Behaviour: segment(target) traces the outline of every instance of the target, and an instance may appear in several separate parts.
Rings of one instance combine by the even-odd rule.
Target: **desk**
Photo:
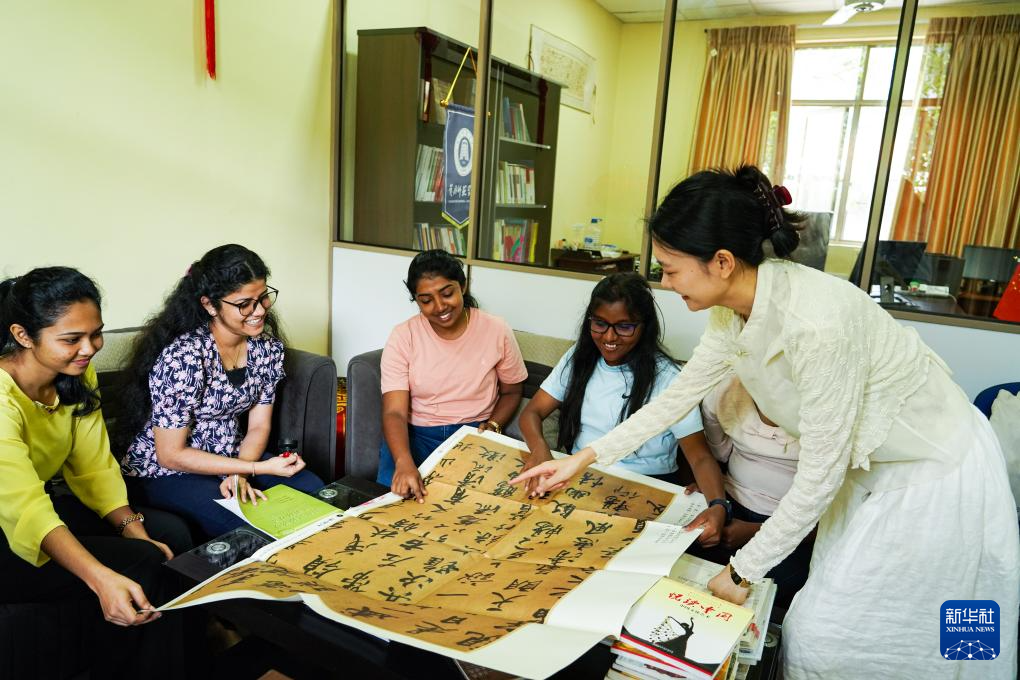
[[[301,603],[243,599],[231,599],[200,606],[260,638],[270,641],[307,664],[321,670],[321,678],[368,678],[383,680],[424,680],[463,677],[455,661],[450,658],[395,642],[386,642],[371,635],[320,616]],[[166,565],[193,582],[202,582],[222,570],[250,556],[254,551],[270,542],[269,537],[248,526],[236,529],[176,557]],[[347,476],[323,488],[316,496],[343,509],[362,503],[389,490],[372,482]],[[607,645],[597,644],[581,657],[551,677],[556,680],[602,680],[614,658]],[[777,672],[780,626],[771,624],[764,657],[747,676],[749,680],[772,680]],[[218,542],[244,548],[236,551],[209,550]]]
[[[556,268],[589,273],[608,274],[612,273],[634,271],[635,256],[631,254],[624,254],[614,257],[592,257],[591,252],[582,250],[572,250],[552,249],[550,256],[552,266]]]
[[[871,297],[884,308],[890,310],[923,312],[953,315],[961,315],[967,313],[953,296],[935,296],[911,293],[907,291],[895,291],[895,303],[881,303],[879,285],[873,285],[871,291]]]

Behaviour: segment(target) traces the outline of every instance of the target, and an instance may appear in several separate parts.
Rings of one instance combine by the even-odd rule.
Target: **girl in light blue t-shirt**
[[[595,287],[580,327],[577,342],[560,360],[521,414],[518,425],[531,452],[524,471],[553,457],[543,435],[542,422],[559,408],[559,433],[554,448],[573,454],[608,432],[664,389],[679,375],[680,369],[661,344],[661,329],[652,291],[643,278],[633,273],[616,273],[603,278]],[[725,499],[721,472],[706,443],[699,409],[695,408],[681,420],[613,466],[678,484],[677,443],[691,465],[696,481],[707,499]],[[707,513],[714,520],[706,523],[698,541],[707,546],[716,545],[725,517],[724,513]]]

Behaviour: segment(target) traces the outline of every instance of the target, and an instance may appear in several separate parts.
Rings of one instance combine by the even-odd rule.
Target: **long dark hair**
[[[665,247],[694,256],[705,262],[710,261],[717,251],[725,249],[752,266],[758,266],[765,258],[764,241],[769,240],[776,257],[787,257],[799,245],[799,230],[803,227],[805,216],[784,209],[776,196],[774,186],[756,166],[744,165],[733,171],[717,169],[701,171],[680,182],[671,190],[652,216],[649,226],[652,237]]]
[[[0,281],[0,355],[20,352],[25,350],[16,340],[10,330],[13,324],[21,325],[32,340],[37,343],[41,331],[55,323],[73,303],[90,301],[101,309],[101,296],[94,282],[89,278],[75,269],[66,267],[46,267],[31,270],[23,276]],[[54,384],[61,404],[76,405],[73,415],[79,418],[100,409],[100,397],[95,387],[88,386],[81,375],[72,376],[60,373],[55,378]]]
[[[462,264],[458,259],[448,252],[442,250],[434,249],[420,252],[412,260],[408,269],[407,279],[404,283],[411,296],[411,301],[415,300],[418,282],[421,278],[439,276],[459,283],[463,292],[464,308],[478,308],[477,300],[467,290],[466,278]]]
[[[642,407],[648,400],[656,379],[658,364],[661,360],[676,363],[661,343],[662,332],[657,307],[650,287],[640,275],[630,272],[611,274],[600,281],[595,287],[580,324],[577,342],[571,360],[570,379],[564,399],[560,406],[559,429],[557,448],[569,452],[580,433],[581,413],[586,387],[602,355],[591,336],[588,317],[603,305],[622,301],[631,317],[641,322],[641,335],[639,341],[626,356],[626,363],[634,378],[619,416],[620,422]]]
[[[124,384],[117,393],[124,410],[114,426],[113,438],[116,450],[124,451],[138,433],[142,430],[151,413],[152,405],[149,387],[149,375],[164,348],[181,335],[210,324],[210,315],[202,305],[201,298],[206,297],[217,310],[222,308],[221,299],[247,284],[260,279],[269,279],[270,269],[257,254],[241,245],[227,244],[210,250],[199,260],[193,263],[166,298],[162,310],[148,320],[135,342],[124,375]],[[284,340],[275,311],[271,308],[266,312],[264,332],[272,336]]]

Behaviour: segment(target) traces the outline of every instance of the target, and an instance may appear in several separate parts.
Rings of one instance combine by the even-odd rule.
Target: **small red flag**
[[[1015,270],[1013,275],[1010,280],[993,313],[994,318],[1006,321],[1020,322],[1020,265],[1018,265]]]
[[[215,31],[215,0],[205,0],[205,28],[206,50],[207,71],[210,79],[216,79],[216,54]]]

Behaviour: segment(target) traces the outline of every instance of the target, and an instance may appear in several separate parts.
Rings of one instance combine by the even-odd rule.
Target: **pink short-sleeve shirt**
[[[455,340],[446,340],[437,335],[425,317],[419,314],[395,327],[384,348],[381,364],[381,392],[410,391],[410,423],[419,426],[445,425],[489,420],[498,397],[498,383],[513,384],[526,380],[527,372],[521,352],[511,329],[503,319],[477,309],[470,309],[468,328]]]

